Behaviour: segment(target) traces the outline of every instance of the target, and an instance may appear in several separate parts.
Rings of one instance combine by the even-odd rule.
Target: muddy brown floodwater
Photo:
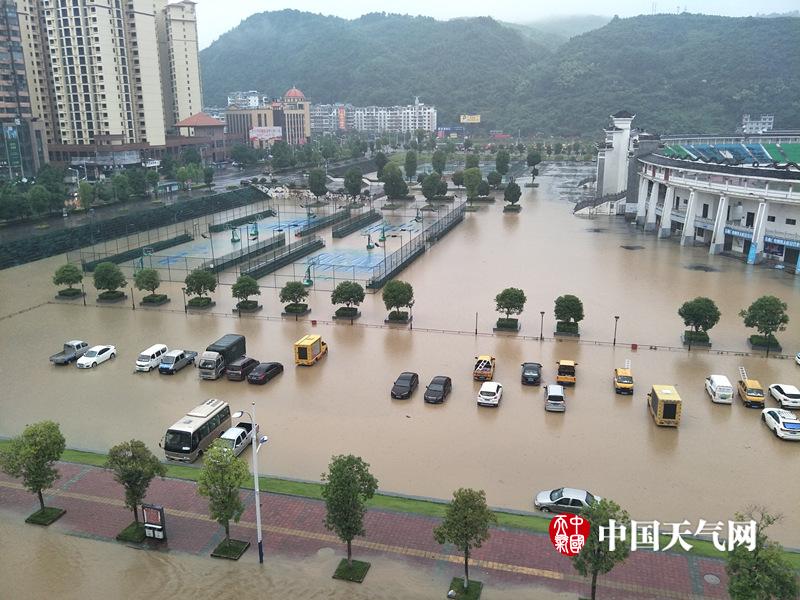
[[[259,420],[272,441],[261,457],[261,472],[317,481],[333,453],[356,453],[369,462],[383,490],[447,499],[456,487],[484,488],[490,505],[532,511],[532,497],[538,490],[565,485],[585,488],[617,501],[639,520],[726,520],[749,505],[762,504],[786,516],[774,536],[787,545],[800,547],[799,480],[796,476],[800,445],[779,441],[761,424],[758,410],[711,404],[702,387],[706,375],[720,372],[735,380],[739,364],[763,383],[800,383],[800,367],[786,359],[647,349],[651,345],[678,346],[682,324],[675,311],[684,300],[706,294],[718,302],[723,318],[711,334],[715,348],[746,352],[746,331],[736,313],[761,294],[775,294],[789,304],[792,321],[779,338],[788,353],[800,349],[799,280],[779,272],[752,266],[638,233],[618,218],[577,219],[555,190],[557,176],[542,176],[540,189],[525,191],[520,215],[503,214],[501,203],[480,208],[400,275],[415,287],[414,331],[379,328],[386,313],[379,295],[368,295],[358,325],[278,321],[277,290],[265,289],[261,298],[267,319],[232,318],[229,287],[220,287],[214,314],[184,316],[179,286],[164,286],[172,298],[169,310],[130,310],[130,304],[99,308],[94,302],[50,303],[0,320],[4,351],[0,367],[0,435],[14,435],[27,423],[47,418],[59,421],[70,447],[103,451],[123,439],[142,438],[155,452],[164,430],[188,410],[208,397],[223,398],[237,411],[256,401]],[[223,381],[201,382],[192,368],[171,377],[131,373],[137,352],[155,342],[198,350],[228,331],[247,335],[248,355],[283,362],[287,372],[264,387]],[[480,334],[492,332],[495,295],[506,286],[523,287],[528,297],[521,334],[538,337],[542,309],[545,337],[553,336],[553,298],[571,292],[584,300],[586,319],[580,326],[584,343],[522,340],[504,336],[472,335],[477,311]],[[51,271],[64,259],[55,258],[0,272],[0,317],[52,300]],[[520,362],[535,360],[545,364],[545,380],[552,383],[558,358],[578,360],[578,385],[568,391],[566,414],[544,413],[541,389],[519,385]],[[45,360],[66,338],[116,344],[119,357],[91,371],[51,367]],[[402,370],[418,371],[423,385],[438,373],[453,377],[453,394],[440,407],[423,404],[421,389],[408,401],[391,400],[387,391]],[[656,428],[645,406],[645,392],[654,383],[676,384],[685,402],[679,429]],[[474,401],[479,385],[470,379],[474,355],[492,352],[498,359],[496,378],[506,389],[499,409],[479,408]],[[291,342],[314,329],[330,343],[330,355],[313,368],[294,368]],[[614,396],[610,373],[631,358],[637,387],[633,397]],[[333,313],[328,292],[312,292],[309,303],[320,322]],[[615,314],[620,316],[616,348],[587,342],[611,342]],[[462,334],[425,331],[421,328],[459,330]]]

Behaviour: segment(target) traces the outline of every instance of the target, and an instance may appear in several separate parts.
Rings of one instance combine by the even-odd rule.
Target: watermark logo
[[[578,515],[566,515],[562,514],[554,517],[550,522],[549,529],[549,533],[551,541],[556,550],[560,553],[567,556],[574,556],[579,553],[585,544],[590,532],[590,524],[588,520]]]

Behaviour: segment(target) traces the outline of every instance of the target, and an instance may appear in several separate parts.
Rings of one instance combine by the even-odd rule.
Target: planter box
[[[516,204],[514,205],[508,205],[504,206],[503,211],[503,212],[510,213],[518,213],[520,212],[522,208],[520,205]]]
[[[686,338],[685,334],[681,336],[682,344],[687,347],[690,346],[693,348],[697,347],[700,348],[711,348],[712,346],[711,342],[699,341],[693,341],[690,343]]]
[[[105,299],[97,298],[96,302],[102,304],[112,304],[121,302],[127,300],[128,298],[127,294],[123,294],[122,296],[116,298],[110,299]]]
[[[539,183],[534,182],[532,183],[528,183],[524,184],[524,187],[529,188],[537,188],[539,187]]]
[[[161,306],[170,302],[171,301],[170,297],[165,299],[157,302],[145,302],[141,301],[139,302],[139,306],[147,308],[148,307],[156,307]]]
[[[413,316],[407,316],[403,319],[392,319],[388,318],[384,320],[384,324],[388,324],[407,325],[413,320]]]
[[[755,343],[748,337],[748,343],[751,349],[756,350],[767,350],[767,345],[760,343]],[[769,344],[769,352],[782,352],[782,346],[777,342],[774,344]]]
[[[518,320],[514,323],[505,323],[501,324],[498,319],[498,321],[493,329],[493,332],[505,332],[516,333],[521,330],[521,325]]]
[[[311,309],[307,308],[305,311],[301,312],[281,312],[281,316],[284,317],[290,317],[294,316],[296,317],[303,316],[307,315],[311,313]]]
[[[334,314],[332,317],[333,320],[337,320],[346,321],[355,320],[361,317],[362,313],[360,311],[356,310],[352,315],[348,314]]]
[[[62,301],[70,301],[83,298],[85,295],[85,293],[79,293],[79,294],[72,296],[66,296],[58,295],[58,293],[55,297],[55,300]]]
[[[472,202],[485,203],[495,203],[496,199],[492,196],[480,196],[473,199]]]
[[[263,305],[259,304],[257,306],[248,308],[243,308],[235,307],[232,309],[233,313],[238,314],[242,314],[255,313],[260,311],[263,309]]]
[[[464,209],[467,212],[477,212],[479,208],[478,206],[467,204]]]
[[[562,332],[554,331],[553,333],[554,337],[574,338],[576,339],[580,338],[580,334],[579,333],[567,332]]]
[[[194,310],[195,311],[204,311],[216,306],[216,302],[215,301],[211,301],[210,303],[204,306],[196,306],[188,305],[187,303],[187,309],[190,311]]]

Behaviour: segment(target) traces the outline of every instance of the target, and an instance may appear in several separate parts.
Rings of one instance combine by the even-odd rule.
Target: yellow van
[[[614,371],[614,376],[613,380],[615,392],[616,394],[632,395],[634,391],[634,381],[631,369],[631,365],[629,360],[626,360],[624,368],[616,368]]]
[[[328,348],[327,344],[323,341],[320,335],[307,335],[294,343],[294,349],[295,365],[311,366],[327,354]]]
[[[740,398],[746,407],[764,408],[765,393],[763,388],[758,380],[749,378],[744,367],[739,366],[739,380],[737,386],[737,391]]]
[[[675,427],[679,425],[681,418],[682,401],[675,387],[671,385],[655,384],[647,396],[647,403],[654,420],[657,425]]]
[[[567,385],[575,385],[576,381],[576,372],[575,367],[579,364],[571,360],[559,360],[557,364],[558,368],[556,380],[556,384]]]

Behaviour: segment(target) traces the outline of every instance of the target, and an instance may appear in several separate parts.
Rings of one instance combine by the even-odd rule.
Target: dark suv
[[[529,385],[540,385],[541,381],[541,370],[542,366],[540,363],[532,362],[526,362],[521,364],[522,368],[521,379],[522,384]]]
[[[417,373],[411,372],[402,372],[396,380],[391,390],[391,397],[398,399],[406,399],[410,397],[413,392],[418,386],[419,379]]]
[[[232,381],[241,381],[245,380],[247,376],[259,363],[259,361],[253,358],[243,356],[226,367],[226,374],[227,378]]]

